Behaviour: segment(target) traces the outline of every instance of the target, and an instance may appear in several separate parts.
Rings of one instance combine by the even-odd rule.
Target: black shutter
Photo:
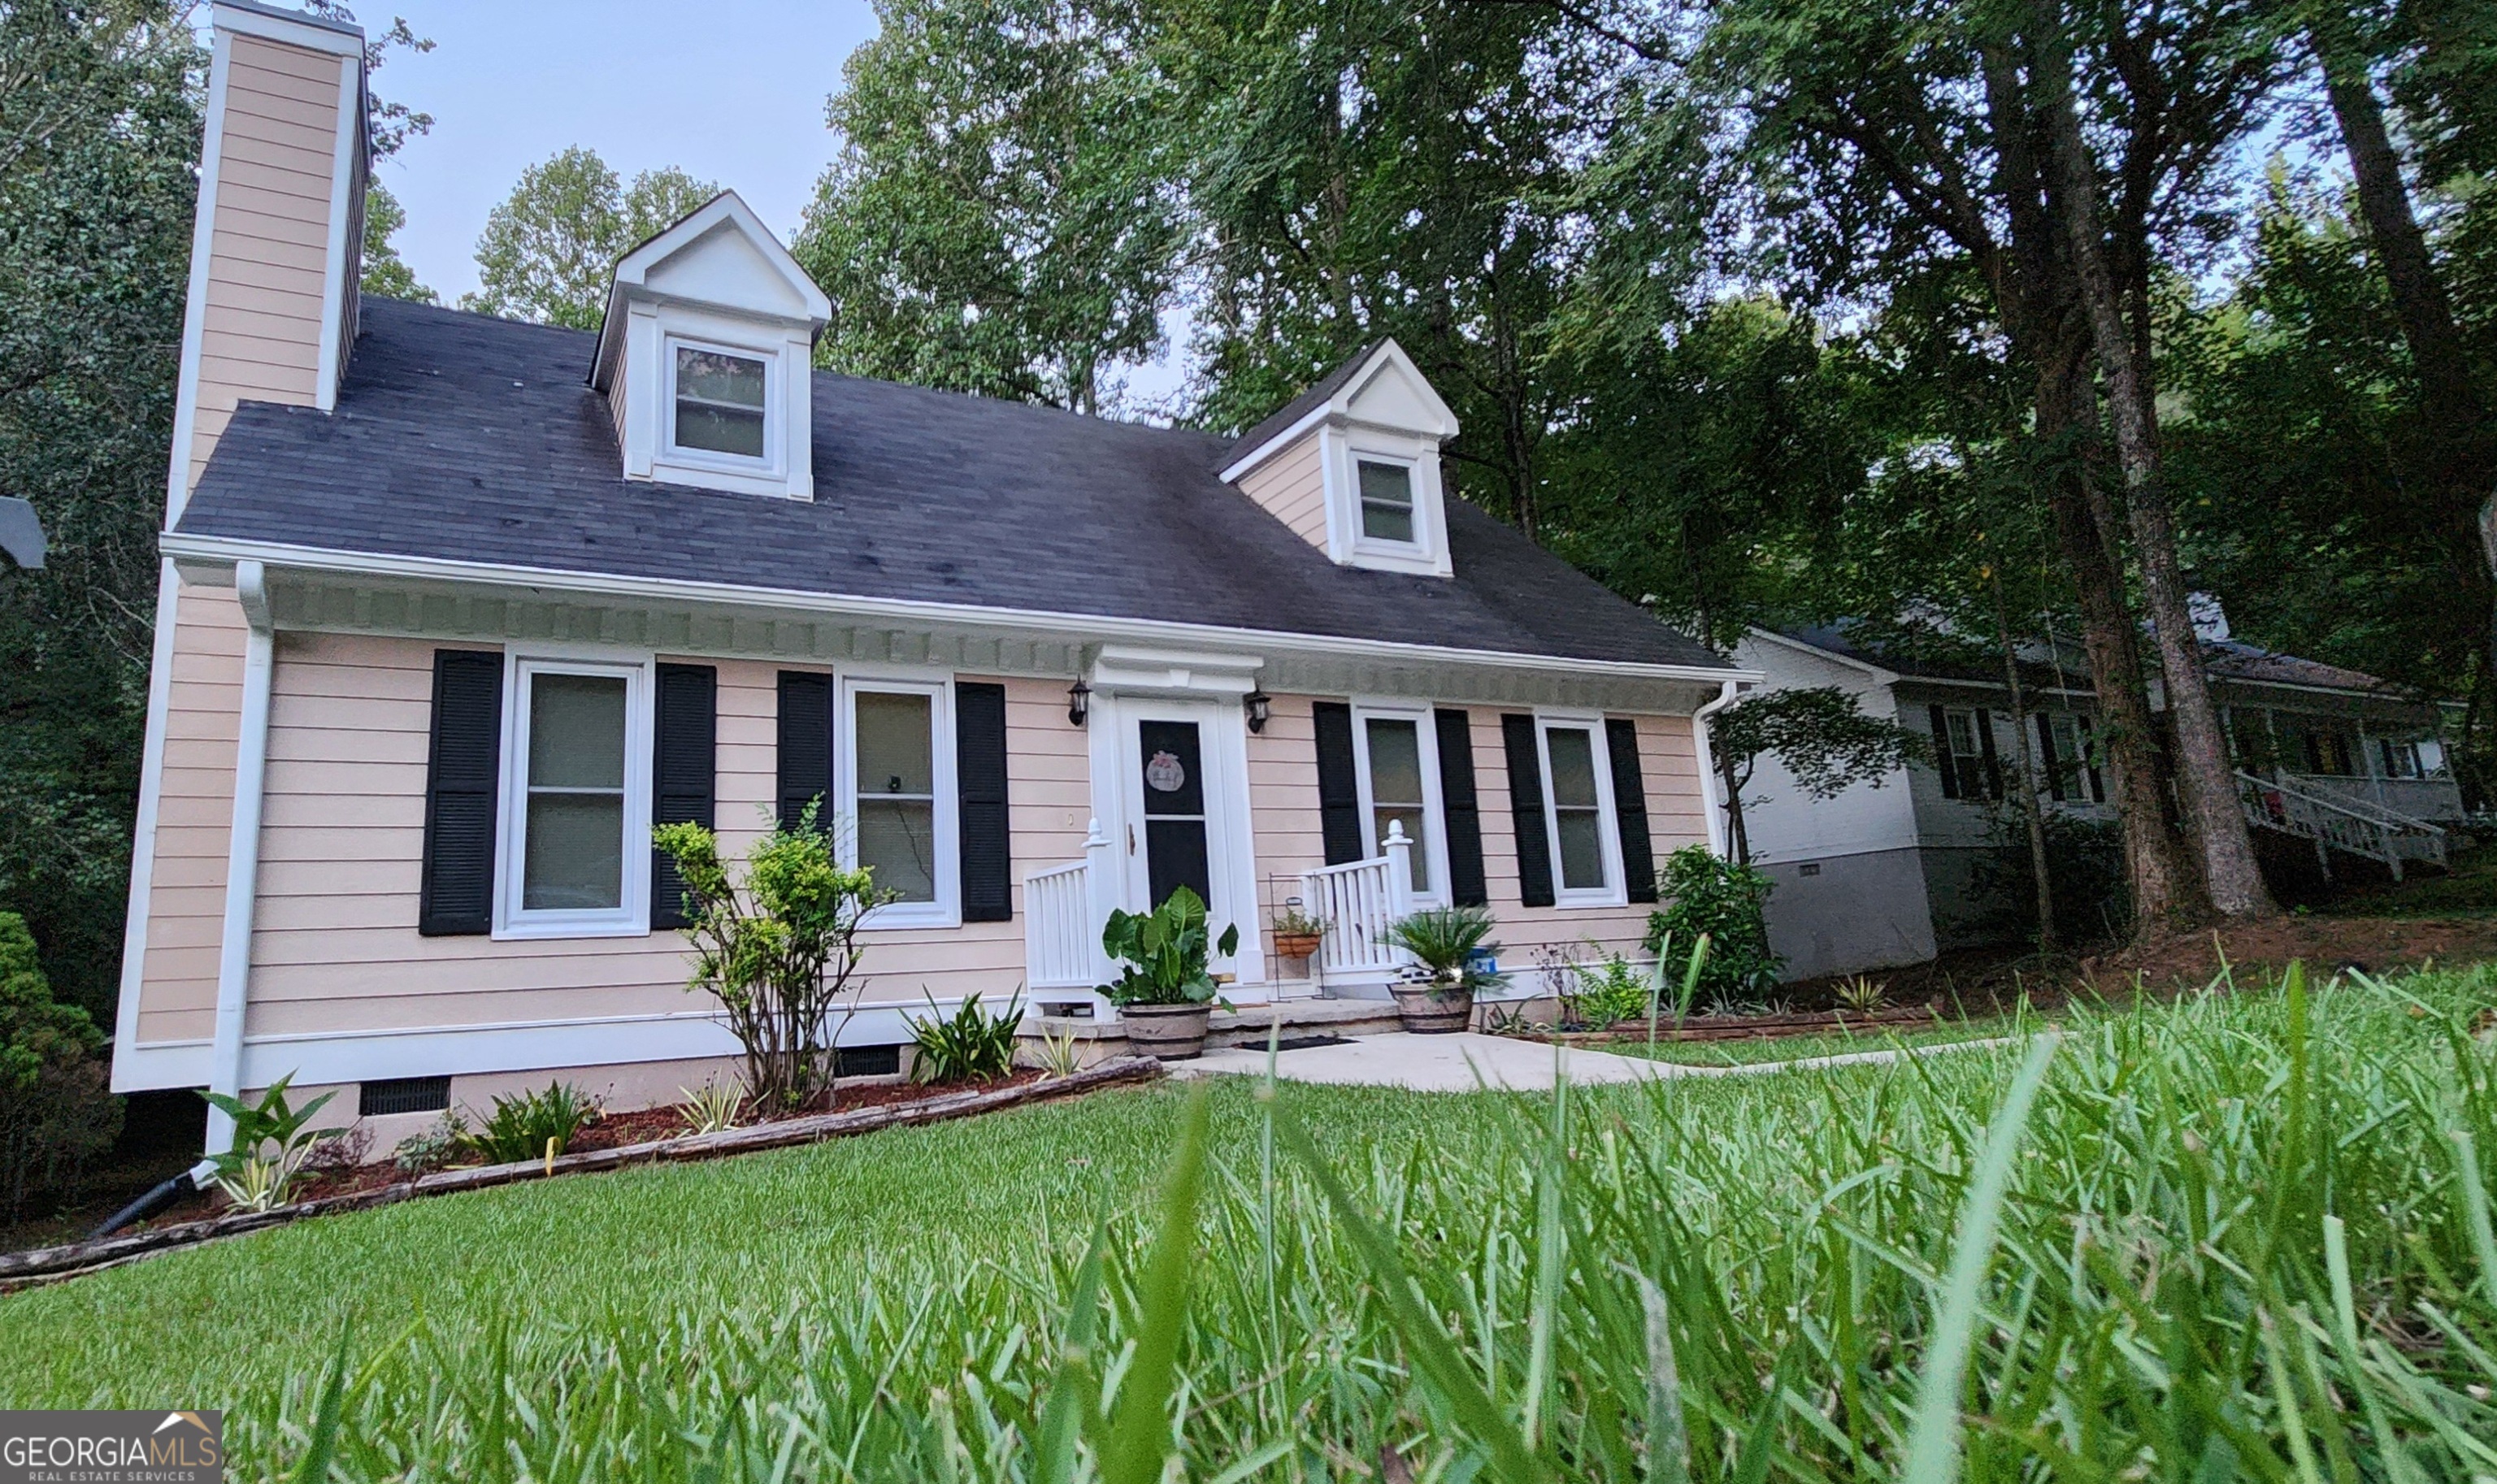
[[[1350,705],[1340,702],[1317,702],[1312,707],[1323,846],[1327,865],[1340,865],[1364,859],[1367,853],[1359,807]]]
[[[954,688],[957,752],[962,915],[965,922],[1009,921],[1012,916],[1010,843],[1008,808],[1005,692],[1002,684],[957,682]]]
[[[1975,726],[1979,745],[1983,769],[1983,795],[1990,800],[1999,800],[2004,797],[2004,779],[1996,748],[1991,712],[1981,709],[1973,712]]]
[[[794,826],[810,801],[826,796],[820,823],[829,829],[836,803],[829,798],[832,782],[831,677],[819,673],[783,671],[778,675],[777,788],[779,818],[783,825]]]
[[[1946,711],[1941,705],[1932,705],[1928,710],[1937,767],[1944,799],[1960,799],[1962,795],[1956,761],[1947,727]]]
[[[1470,713],[1461,710],[1438,710],[1434,714],[1438,746],[1451,900],[1458,906],[1480,906],[1488,903],[1482,849],[1478,800],[1472,757]]]
[[[1627,718],[1607,718],[1604,725],[1610,758],[1615,807],[1628,898],[1630,902],[1652,902],[1658,900],[1656,871],[1635,724]]]
[[[1527,906],[1549,906],[1555,903],[1549,838],[1544,812],[1539,755],[1534,718],[1530,714],[1506,713],[1501,718],[1513,817],[1522,903]]]
[[[716,725],[716,669],[710,666],[660,664],[656,668],[653,767],[653,825],[687,822],[715,826]],[[672,859],[653,847],[649,920],[653,928],[670,929],[690,926],[684,907],[684,887]]]
[[[424,935],[480,935],[491,929],[504,657],[499,651],[437,649],[435,653],[432,711],[418,931]]]
[[[2051,713],[2039,712],[2036,717],[2041,749],[2040,753],[2052,800],[2062,802],[2067,798],[2062,761],[2057,755]]]

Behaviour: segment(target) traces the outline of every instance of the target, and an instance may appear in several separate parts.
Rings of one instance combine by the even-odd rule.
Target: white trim
[[[1328,420],[1335,413],[1331,404],[1322,402],[1284,428],[1256,446],[1223,468],[1217,477],[1224,483],[1235,482],[1286,449],[1304,433]]]
[[[782,401],[783,358],[777,345],[768,348],[663,328],[660,341],[661,419],[655,464],[680,466],[706,474],[785,477],[785,451],[780,446],[787,418]],[[763,455],[749,456],[684,446],[677,438],[679,352],[689,351],[761,363],[765,374],[761,407]]]
[[[1904,678],[1901,674],[1875,664],[1760,627],[1753,626],[1747,630],[1748,636],[1754,639],[1802,652],[1859,672],[1880,682],[1895,682]]]
[[[1355,699],[1351,704],[1357,798],[1365,845],[1370,857],[1384,855],[1384,842],[1376,833],[1376,809],[1371,765],[1369,723],[1375,720],[1407,722],[1415,728],[1426,837],[1422,842],[1430,888],[1413,890],[1411,897],[1416,907],[1444,906],[1448,900],[1447,827],[1440,783],[1435,709],[1427,704]]]
[[[653,658],[646,653],[630,660],[553,648],[514,646],[505,649],[502,742],[499,778],[492,939],[498,941],[648,935],[649,931],[648,847],[651,793]],[[523,908],[529,715],[528,682],[541,673],[621,679],[626,684],[618,906],[599,909]]]
[[[931,623],[960,623],[1022,634],[1064,635],[1071,631],[1151,645],[1196,642],[1323,655],[1441,661],[1518,671],[1719,684],[1729,679],[1757,682],[1762,673],[1724,667],[1602,660],[1170,621],[901,599],[878,599],[733,584],[588,573],[448,559],[340,552],[291,544],[169,532],[159,539],[160,550],[174,557],[221,562],[251,558],[303,571],[463,583],[499,582],[547,591],[682,602],[719,603],[820,616]]]
[[[1227,961],[1215,955],[1215,971],[1235,973],[1239,987],[1264,984],[1267,976],[1262,951],[1255,838],[1250,805],[1245,713],[1230,698],[1175,695],[1167,691],[1123,691],[1113,685],[1096,689],[1088,722],[1091,793],[1097,822],[1108,843],[1118,906],[1138,911],[1150,909],[1149,870],[1143,835],[1141,767],[1135,729],[1141,720],[1155,719],[1197,723],[1204,784],[1212,930],[1217,937],[1225,925],[1241,928],[1238,953]]]
[[[836,812],[846,820],[846,828],[834,832],[842,865],[855,868],[858,864],[858,788],[855,699],[861,692],[926,696],[930,701],[933,860],[932,869],[934,900],[923,902],[896,901],[871,910],[861,919],[861,931],[961,927],[960,797],[951,674],[932,679],[925,671],[887,671],[862,667],[837,671],[837,702],[833,746]]]
[[[222,0],[212,6],[212,22],[217,31],[249,35],[305,48],[362,59],[364,39],[360,28],[326,23],[309,16],[276,12],[258,5],[244,6]]]
[[[123,1051],[137,1045],[151,903],[153,864],[170,708],[171,670],[177,624],[180,582],[171,558],[160,558],[160,574],[133,843],[133,855],[115,1020],[111,1091],[127,1091]]]
[[[353,245],[349,241],[353,181],[357,153],[361,144],[363,59],[361,47],[341,57],[337,135],[335,145],[325,263],[325,291],[322,310],[314,404],[320,412],[333,412],[342,373],[342,328],[347,298],[353,287],[345,281]]]
[[[237,568],[237,596],[247,624],[238,714],[238,727],[215,1004],[209,1089],[229,1096],[239,1093],[265,790],[268,734],[273,671],[273,630],[267,600],[264,567],[253,561]],[[213,1107],[207,1115],[205,1152],[218,1154],[233,1144],[235,1125],[231,1117]]]
[[[1727,856],[1729,825],[1726,803],[1719,792],[1721,781],[1714,759],[1710,724],[1714,716],[1735,702],[1741,693],[1738,681],[1726,679],[1717,699],[1703,704],[1692,713],[1691,722],[1705,825],[1709,850],[1722,859]]]
[[[1539,708],[1534,711],[1537,760],[1541,770],[1542,797],[1555,907],[1617,907],[1627,905],[1626,879],[1605,737],[1605,717],[1599,712],[1576,710]],[[1596,787],[1599,843],[1599,864],[1605,879],[1599,887],[1572,887],[1567,884],[1558,824],[1558,807],[1548,737],[1556,728],[1584,732],[1589,739],[1590,766]]]
[[[168,532],[177,522],[187,503],[201,375],[206,303],[231,60],[231,39],[223,25],[213,35],[199,190],[197,199],[168,478],[167,512],[164,524]],[[216,8],[221,20],[231,8]]]

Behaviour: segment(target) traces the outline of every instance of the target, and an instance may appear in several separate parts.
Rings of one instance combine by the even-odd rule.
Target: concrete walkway
[[[1576,1086],[1652,1081],[1691,1076],[1723,1076],[1891,1061],[1904,1056],[2011,1044],[2008,1037],[1905,1050],[1890,1048],[1785,1061],[1732,1066],[1690,1065],[1473,1032],[1430,1036],[1398,1032],[1361,1037],[1340,1045],[1281,1051],[1274,1055],[1276,1075],[1282,1080],[1337,1085],[1395,1087],[1423,1091],[1470,1091],[1492,1088],[1522,1092],[1550,1090],[1559,1075]],[[1196,1060],[1169,1063],[1170,1074],[1182,1078],[1216,1075],[1265,1075],[1270,1058],[1264,1049],[1242,1046],[1209,1051]]]

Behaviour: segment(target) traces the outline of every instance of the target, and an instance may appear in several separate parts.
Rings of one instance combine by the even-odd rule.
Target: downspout
[[[248,628],[245,645],[233,806],[210,1070],[210,1090],[235,1097],[240,1093],[245,1018],[263,808],[269,717],[273,669],[273,621],[269,605],[264,563],[246,558],[237,563],[234,588]],[[212,1107],[208,1116],[205,1153],[221,1153],[231,1147],[236,1129],[232,1118]],[[195,1182],[205,1182],[209,1163],[205,1159],[192,1171]]]
[[[1695,710],[1692,720],[1708,843],[1711,852],[1723,859],[1727,853],[1725,804],[1719,796],[1719,772],[1714,761],[1709,726],[1710,719],[1739,698],[1738,681],[1728,679],[1723,682],[1719,696]]]

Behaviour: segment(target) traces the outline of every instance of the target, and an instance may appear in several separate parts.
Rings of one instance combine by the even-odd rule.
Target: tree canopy
[[[591,149],[574,146],[525,170],[510,195],[491,211],[475,252],[481,287],[461,298],[460,308],[577,329],[596,329],[602,318],[614,265],[629,250],[717,195],[719,188],[673,168],[639,173],[628,185]]]

